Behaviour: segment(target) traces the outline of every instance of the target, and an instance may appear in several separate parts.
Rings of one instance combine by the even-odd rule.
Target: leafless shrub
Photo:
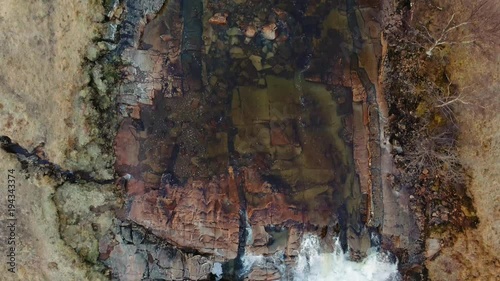
[[[452,132],[444,130],[439,135],[433,135],[433,133],[428,131],[428,127],[424,127],[419,134],[420,138],[416,141],[412,151],[406,153],[410,161],[407,164],[407,168],[416,172],[417,174],[426,173],[433,175],[439,176],[442,181],[449,183],[462,183],[464,179],[462,170],[458,154],[456,150],[456,139]]]
[[[448,45],[467,45],[472,44],[480,47],[484,49],[484,46],[496,46],[500,39],[500,12],[498,3],[494,0],[468,1],[461,1],[459,4],[453,1],[442,7],[432,4],[431,6],[436,8],[435,22],[419,23],[417,28],[421,29],[420,38],[424,41],[418,40],[417,44],[425,49],[427,56],[431,57],[436,48]],[[446,19],[446,21],[440,20],[441,18]]]
[[[453,32],[458,29],[467,25],[471,22],[463,22],[453,25],[452,24],[455,17],[453,13],[447,24],[442,30],[439,35],[432,35],[428,28],[423,25],[422,26],[426,32],[425,38],[430,44],[425,53],[430,57],[432,56],[432,53],[436,47],[441,46],[447,45],[462,44],[469,44],[474,43],[473,34],[464,35],[463,37],[453,39]]]

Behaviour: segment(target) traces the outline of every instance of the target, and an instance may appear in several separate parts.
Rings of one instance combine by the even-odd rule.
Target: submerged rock
[[[251,55],[249,58],[256,70],[259,71],[263,69],[262,62],[262,58],[258,56],[254,55]]]
[[[245,58],[246,56],[243,49],[239,47],[232,47],[229,51],[231,58]]]
[[[277,26],[275,23],[271,23],[262,27],[262,35],[265,39],[270,40],[275,40],[277,36]]]
[[[232,36],[243,35],[243,33],[240,28],[236,27],[231,27],[233,28],[230,28],[226,30],[226,34],[229,36]]]
[[[226,13],[217,13],[211,17],[208,22],[213,25],[227,25],[227,20],[228,14]]]
[[[252,38],[257,34],[257,30],[254,25],[250,25],[246,27],[244,35],[247,37]]]

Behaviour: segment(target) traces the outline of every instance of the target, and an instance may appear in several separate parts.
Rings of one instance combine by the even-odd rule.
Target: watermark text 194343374
[[[7,172],[7,194],[6,198],[7,214],[6,225],[4,226],[6,233],[7,241],[6,239],[7,247],[6,246],[7,251],[6,255],[7,257],[7,270],[12,273],[16,273],[16,225],[17,221],[16,214],[16,183],[15,170],[9,169]]]

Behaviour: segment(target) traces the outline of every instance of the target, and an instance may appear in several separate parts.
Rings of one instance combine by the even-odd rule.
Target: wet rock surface
[[[122,29],[122,35],[125,39],[120,56],[127,66],[123,69],[125,77],[118,99],[123,117],[115,142],[117,172],[123,177],[126,201],[122,219],[132,221],[176,249],[183,257],[193,250],[206,257],[210,263],[221,262],[227,277],[254,280],[276,280],[286,277],[287,272],[265,264],[255,263],[251,270],[245,269],[243,258],[249,255],[283,255],[288,264],[293,264],[302,234],[306,232],[324,232],[328,237],[340,235],[358,258],[366,251],[369,238],[364,223],[380,226],[380,221],[373,222],[372,170],[378,166],[370,161],[376,152],[370,145],[374,138],[370,128],[378,125],[377,117],[368,108],[374,105],[377,71],[377,23],[371,20],[363,33],[353,35],[360,27],[352,25],[365,16],[376,17],[376,10],[368,6],[357,8],[331,3],[294,5],[286,2],[268,3],[249,1],[242,3],[213,3],[181,5],[176,1],[170,1],[155,12],[144,8],[135,10],[124,4],[125,19],[131,17],[127,12],[143,16],[134,30]],[[137,249],[120,245],[119,250],[137,259]],[[176,264],[175,270],[185,272],[186,265]],[[360,18],[348,17],[349,9]],[[365,49],[362,39],[369,43],[371,49]],[[138,271],[148,271],[141,266]]]

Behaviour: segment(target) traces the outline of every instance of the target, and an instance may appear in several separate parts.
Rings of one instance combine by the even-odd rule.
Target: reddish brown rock
[[[321,81],[329,84],[343,86],[349,88],[352,86],[351,75],[350,62],[342,58],[338,58],[333,62],[330,67],[332,72],[325,78]]]
[[[271,127],[271,145],[274,146],[281,146],[290,144],[290,143],[287,137],[282,129],[278,127]]]
[[[127,183],[127,194],[128,196],[143,195],[145,192],[145,185],[143,181],[135,179],[130,179]]]
[[[228,14],[226,13],[216,13],[209,19],[209,23],[213,25],[225,25],[227,24],[227,20]]]
[[[278,270],[259,267],[255,267],[250,273],[246,279],[244,280],[253,281],[266,281],[281,280],[281,275]]]
[[[323,226],[331,222],[333,215],[329,212],[324,212],[320,205],[317,210],[300,207],[290,201],[289,195],[273,190],[270,184],[262,180],[258,172],[247,167],[236,172],[232,171],[231,176],[223,176],[207,181],[191,181],[183,186],[172,186],[168,184],[156,190],[147,190],[143,188],[144,184],[140,181],[130,180],[128,187],[128,193],[135,196],[131,203],[128,213],[128,218],[152,231],[156,235],[181,249],[196,249],[202,253],[214,255],[224,260],[235,258],[237,254],[240,228],[241,203],[239,199],[238,188],[242,187],[245,193],[247,220],[251,229],[246,252],[252,255],[271,255],[279,251],[296,256],[299,245],[299,238],[305,224],[313,224]],[[273,241],[272,248],[269,243],[273,233],[279,233],[283,239]],[[265,279],[254,280],[274,280],[275,274],[273,273]],[[269,233],[268,226],[273,230]]]
[[[150,229],[157,235],[179,247],[196,249],[202,253],[211,254],[229,259],[236,257],[238,244],[239,222],[239,202],[235,180],[228,179],[222,179],[216,182],[193,181],[185,186],[180,187],[167,185],[160,190],[154,190],[135,198],[131,205],[129,218],[138,223]]]
[[[127,107],[130,109],[130,114],[129,114],[131,118],[136,119],[140,119],[140,111],[141,111],[139,106],[137,105],[133,105],[135,106],[131,106]]]
[[[257,30],[254,25],[250,25],[248,26],[247,26],[244,33],[246,37],[252,38],[256,35],[257,31]]]
[[[362,104],[354,102],[353,105],[354,112],[353,117],[353,150],[355,162],[355,170],[359,177],[360,188],[363,195],[367,196],[371,196],[371,188],[370,159],[370,155],[368,147],[369,135],[367,120],[367,115],[368,115],[366,103]],[[370,206],[367,206],[367,210],[363,210],[369,215]],[[368,200],[367,205],[370,200]]]
[[[262,27],[262,35],[265,39],[270,40],[275,40],[277,36],[277,26],[275,23],[271,23]]]
[[[250,223],[252,226],[257,225],[267,226],[268,225],[279,225],[288,222],[291,224],[301,223],[306,215],[299,207],[295,206],[289,202],[287,202],[285,194],[277,192],[272,192],[270,184],[260,179],[260,177],[256,171],[249,169],[245,169],[245,190],[247,194],[247,212]]]
[[[353,97],[353,102],[366,102],[367,94],[362,83],[361,82],[357,73],[353,71],[350,76],[351,80],[352,89]]]

